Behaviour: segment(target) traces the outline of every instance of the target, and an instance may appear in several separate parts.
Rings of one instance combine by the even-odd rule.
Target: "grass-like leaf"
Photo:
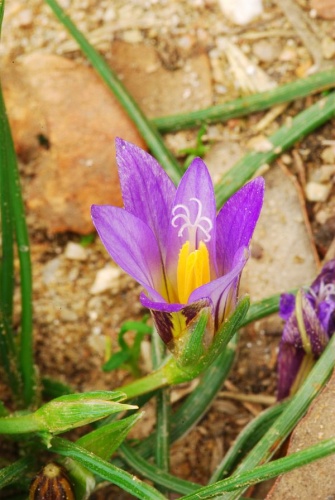
[[[268,91],[246,96],[221,104],[204,109],[181,114],[156,118],[152,121],[162,133],[183,129],[202,126],[200,125],[226,121],[232,118],[240,117],[264,110],[276,105],[302,98],[335,86],[335,70],[334,68],[282,85]]]
[[[141,500],[166,500],[166,497],[153,487],[141,481],[136,477],[123,470],[118,468],[81,447],[67,440],[59,438],[52,438],[50,451],[72,458],[81,464],[94,474],[99,476],[103,479],[122,488],[123,490],[128,492]]]
[[[268,151],[264,152],[252,152],[246,155],[231,168],[221,179],[215,188],[217,204],[219,208],[228,199],[255,174],[260,167],[267,165],[298,141],[335,116],[335,92],[331,92],[327,97],[321,99],[312,106],[291,119],[289,124],[283,126],[268,138],[270,147]]]

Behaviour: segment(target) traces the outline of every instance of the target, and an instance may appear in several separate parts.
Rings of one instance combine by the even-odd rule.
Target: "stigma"
[[[200,242],[198,248],[196,250],[190,251],[190,242],[186,241],[181,248],[179,255],[177,270],[177,289],[179,302],[183,304],[187,304],[189,297],[193,291],[203,285],[207,284],[210,280],[210,273],[209,254],[206,245],[203,241]]]

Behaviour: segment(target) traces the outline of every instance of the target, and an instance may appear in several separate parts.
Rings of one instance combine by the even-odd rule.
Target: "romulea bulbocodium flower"
[[[75,500],[72,486],[65,469],[61,466],[53,462],[52,462],[45,465],[33,480],[30,487],[29,494],[29,500]]]

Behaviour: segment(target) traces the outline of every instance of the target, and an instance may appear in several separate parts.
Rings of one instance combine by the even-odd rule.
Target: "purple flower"
[[[143,286],[147,293],[141,293],[141,303],[150,309],[159,334],[171,350],[175,349],[177,339],[182,338],[204,311],[209,313],[205,341],[210,342],[215,332],[236,306],[240,275],[248,257],[248,246],[261,210],[263,200],[264,182],[260,177],[248,183],[227,202],[217,215],[213,185],[206,166],[200,158],[195,158],[176,188],[168,176],[152,156],[130,143],[117,139],[116,144],[118,168],[125,209],[111,206],[92,206],[92,219],[101,239],[114,261]]]
[[[282,294],[280,302],[280,315],[286,322],[279,348],[278,363],[278,399],[280,400],[290,395],[294,394],[312,367],[315,361],[321,354],[335,330],[335,260],[330,260],[323,268],[321,272],[307,291],[299,290],[296,297],[290,294]]]

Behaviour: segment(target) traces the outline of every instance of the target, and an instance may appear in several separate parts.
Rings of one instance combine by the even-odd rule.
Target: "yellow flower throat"
[[[186,304],[191,293],[197,288],[209,282],[210,280],[210,275],[209,254],[206,245],[201,241],[198,248],[190,253],[190,242],[186,241],[183,245],[180,251],[179,256],[177,270],[177,286],[179,302],[183,304]]]

